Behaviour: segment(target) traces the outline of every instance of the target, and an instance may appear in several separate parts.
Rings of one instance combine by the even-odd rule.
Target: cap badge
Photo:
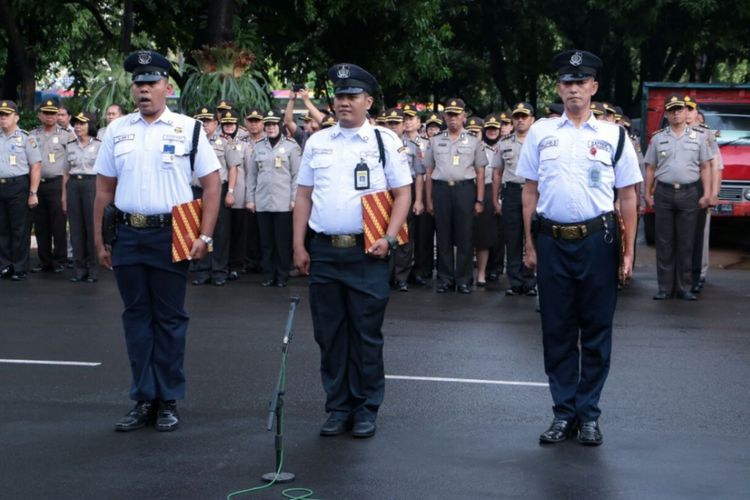
[[[139,64],[144,65],[146,65],[150,63],[152,59],[151,54],[147,51],[140,51],[138,55],[138,60]]]
[[[208,113],[208,112],[207,108],[202,108],[201,113],[205,114]]]
[[[337,77],[341,79],[345,79],[350,77],[350,69],[348,65],[340,65],[337,71]]]
[[[2,104],[3,107],[7,107],[8,105],[6,101],[3,101]]]
[[[274,116],[274,112],[273,111],[269,111],[267,115],[270,116]]]
[[[399,114],[395,111],[392,111],[391,114],[391,116],[396,116]]]
[[[576,66],[576,67],[581,65],[583,61],[583,56],[581,52],[580,51],[576,51],[571,57],[569,62],[572,66]]]
[[[231,112],[227,112],[225,115],[226,118],[232,118],[232,116]]]
[[[451,106],[455,106],[457,105],[456,101],[451,101]]]
[[[672,102],[675,102],[679,99],[675,96],[671,96],[673,97],[669,100]]]
[[[47,104],[48,106],[52,106],[53,104],[53,102],[49,100],[48,99]]]

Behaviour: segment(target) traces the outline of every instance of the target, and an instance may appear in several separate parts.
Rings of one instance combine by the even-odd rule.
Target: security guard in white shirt
[[[375,419],[384,396],[383,336],[381,329],[389,294],[389,254],[397,245],[396,237],[407,216],[411,204],[410,185],[412,181],[403,144],[397,136],[387,129],[370,125],[366,115],[373,102],[372,93],[378,83],[370,73],[352,64],[336,64],[327,73],[334,84],[334,109],[339,123],[314,134],[307,141],[301,162],[293,221],[294,263],[302,273],[310,273],[310,298],[315,338],[321,350],[321,374],[329,417],[321,429],[321,436],[339,435],[351,428],[354,437],[369,437],[375,434]],[[385,233],[369,248],[363,247],[362,195],[391,188],[394,198],[390,222]],[[308,250],[304,243],[308,228],[312,232]]]
[[[122,317],[132,374],[130,398],[139,402],[115,427],[119,432],[142,428],[156,417],[156,430],[171,431],[177,428],[179,419],[175,400],[184,398],[185,380],[183,366],[188,316],[184,309],[188,266],[187,261],[172,263],[171,243],[172,239],[171,212],[173,206],[191,201],[191,152],[195,147],[194,170],[204,188],[200,236],[192,244],[189,257],[194,261],[203,258],[210,248],[220,200],[219,162],[204,134],[197,133],[198,141],[194,144],[197,120],[170,111],[166,106],[166,98],[171,89],[167,76],[172,64],[162,55],[152,51],[140,51],[130,55],[124,62],[125,70],[133,73],[132,95],[140,111],[118,119],[108,126],[96,161],[97,185],[94,212],[95,242],[101,265],[113,268],[125,309]],[[105,208],[113,202],[117,210],[117,237],[111,247],[103,242],[102,219]]]
[[[598,420],[601,412],[597,404],[609,370],[613,317],[616,304],[618,279],[618,225],[613,211],[616,188],[625,228],[625,247],[620,272],[623,279],[631,275],[637,217],[635,185],[642,180],[635,152],[622,127],[595,119],[590,110],[590,102],[598,87],[595,77],[603,62],[592,53],[571,49],[556,55],[552,62],[558,73],[557,93],[563,100],[565,111],[562,117],[537,121],[532,125],[522,147],[516,173],[526,180],[522,192],[524,223],[526,235],[525,262],[530,269],[536,268],[540,300],[545,366],[554,403],[552,424],[540,437],[540,443],[555,443],[565,440],[579,427],[577,440],[583,445],[600,445],[603,439]],[[534,214],[537,218],[534,238],[531,227]]]

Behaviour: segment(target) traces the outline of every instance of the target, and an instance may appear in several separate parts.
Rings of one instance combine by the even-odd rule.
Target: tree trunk
[[[134,21],[133,18],[133,0],[123,0],[123,7],[122,26],[120,38],[120,52],[124,54],[131,52],[131,41]]]
[[[12,68],[18,72],[21,85],[21,102],[22,106],[28,109],[33,109],[35,97],[35,80],[34,61],[29,55],[24,47],[23,38],[15,19],[15,14],[9,0],[0,0],[0,16],[4,22],[8,39],[8,59],[14,59],[16,68]],[[6,88],[5,91],[14,94],[15,90]]]
[[[216,45],[233,40],[234,37],[232,28],[233,16],[235,9],[235,0],[208,0],[206,3],[208,16],[207,31],[205,39],[208,45]]]

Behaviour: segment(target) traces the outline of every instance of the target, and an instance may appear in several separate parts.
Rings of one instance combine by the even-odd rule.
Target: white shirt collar
[[[162,122],[166,124],[171,126],[176,122],[175,117],[176,113],[172,112],[167,106],[157,120],[151,123]],[[134,124],[140,120],[147,123],[143,117],[140,112],[133,113],[129,123]]]
[[[369,120],[366,119],[363,124],[355,135],[359,136],[364,142],[369,142],[370,138],[374,133],[374,127],[370,124]],[[333,130],[330,136],[333,138],[342,133],[341,127],[339,123],[337,123],[333,126]]]
[[[598,131],[599,127],[599,122],[596,118],[592,112],[589,112],[589,117],[587,121],[582,124],[589,127],[595,131]],[[558,125],[558,129],[562,127],[569,124],[571,126],[576,127],[570,120],[565,112],[560,118]]]

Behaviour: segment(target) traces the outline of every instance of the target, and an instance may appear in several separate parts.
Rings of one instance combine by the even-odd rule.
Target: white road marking
[[[97,362],[90,362],[68,361],[35,360],[15,359],[0,359],[0,364],[4,363],[9,364],[20,364],[43,365],[75,366],[81,366],[94,367],[99,366],[103,363]]]
[[[385,379],[404,380],[426,381],[437,382],[444,382],[461,383],[476,384],[499,385],[522,386],[537,387],[548,387],[547,383],[521,381],[491,380],[485,379],[450,378],[446,377],[430,377],[416,376],[394,375],[386,375]]]

